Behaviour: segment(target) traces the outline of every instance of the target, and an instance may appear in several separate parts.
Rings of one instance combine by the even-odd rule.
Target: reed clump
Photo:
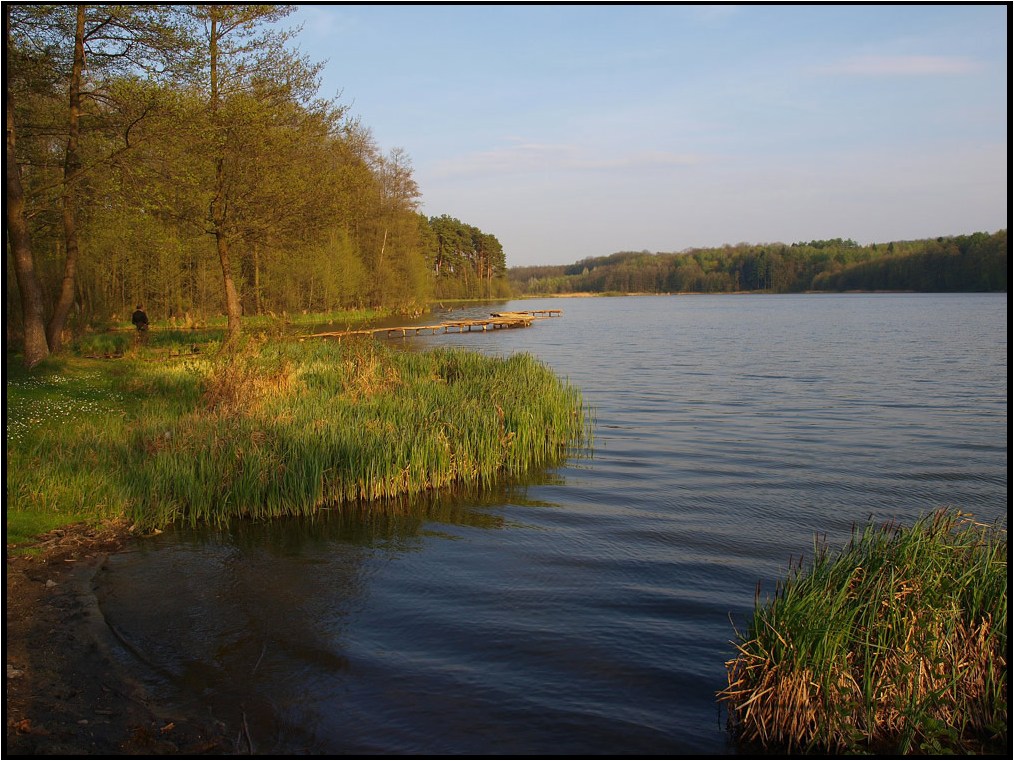
[[[224,356],[208,363],[201,382],[202,393],[201,398],[204,409],[221,417],[249,414],[271,398],[288,396],[295,389],[295,374],[291,363],[283,358],[264,361],[260,353],[249,349]]]
[[[757,601],[747,632],[734,643],[739,654],[727,664],[728,684],[718,695],[729,711],[729,727],[740,742],[776,751],[832,753],[869,752],[899,754],[991,753],[1008,747],[1007,533],[997,526],[976,523],[967,512],[940,510],[906,528],[893,526],[854,528],[849,546],[833,557],[825,544],[815,543],[813,565],[804,569],[801,561],[768,601]]]
[[[254,345],[243,356],[191,358],[178,363],[139,366],[126,382],[133,393],[150,397],[129,427],[122,476],[135,506],[134,517],[139,526],[154,528],[173,522],[222,524],[236,517],[266,518],[309,514],[324,506],[391,501],[437,489],[468,485],[487,486],[557,462],[572,448],[588,443],[590,426],[579,392],[529,355],[496,358],[455,350],[410,353],[388,349],[372,339],[363,342]],[[158,389],[190,384],[191,390],[163,397]]]

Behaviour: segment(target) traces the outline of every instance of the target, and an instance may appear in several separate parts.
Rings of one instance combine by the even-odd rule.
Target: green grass
[[[6,368],[6,466],[6,543],[20,544],[45,531],[79,521],[96,522],[122,513],[128,506],[120,490],[108,479],[108,472],[117,466],[115,442],[122,434],[129,407],[120,393],[113,389],[112,365],[69,357],[48,359],[29,372],[9,355]]]
[[[560,462],[570,449],[588,444],[590,425],[579,393],[528,354],[496,359],[453,349],[414,354],[390,349],[375,341],[289,342],[248,339],[243,350],[224,357],[203,344],[195,355],[186,344],[133,346],[121,360],[90,360],[78,357],[49,361],[30,373],[20,370],[9,374],[7,446],[8,542],[33,530],[32,526],[126,515],[142,528],[158,528],[173,522],[223,524],[237,517],[264,518],[310,514],[321,508],[369,504],[373,509],[434,490],[491,486]]]
[[[391,315],[391,310],[378,308],[362,308],[320,313],[286,312],[244,316],[241,323],[248,334],[269,338],[276,338],[297,332],[299,328],[310,325],[333,325],[348,329],[367,324]],[[163,346],[181,349],[193,344],[202,345],[208,342],[219,343],[227,328],[227,316],[221,315],[179,318],[170,320],[162,319],[156,315],[148,315],[153,320],[145,341],[153,347]],[[103,349],[112,344],[123,352],[135,347],[136,332],[131,323],[125,320],[111,324],[112,331],[86,332],[74,339],[73,350],[77,355],[104,354]]]
[[[718,695],[729,710],[730,727],[741,742],[783,752],[926,754],[997,752],[1008,746],[1007,593],[1007,532],[972,521],[968,514],[940,510],[907,528],[868,526],[854,530],[850,545],[833,557],[826,546],[817,546],[809,568],[797,567],[769,601],[758,601],[747,632],[736,641],[737,657],[728,662],[728,686]]]

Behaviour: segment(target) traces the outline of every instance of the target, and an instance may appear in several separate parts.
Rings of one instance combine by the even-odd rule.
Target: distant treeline
[[[433,280],[433,297],[438,298],[449,298],[503,297],[509,295],[509,289],[505,275],[506,269],[505,253],[501,244],[495,236],[447,215],[428,218],[421,244],[422,252]]]
[[[676,253],[622,252],[602,257],[587,258],[571,265],[514,267],[507,271],[515,295],[591,292],[596,293],[619,292],[656,293],[695,292],[710,293],[756,291],[785,293],[811,291],[888,290],[931,292],[967,292],[1006,291],[1009,260],[1006,229],[996,232],[862,246],[850,239],[817,240],[790,244],[741,244],[716,248],[692,249]]]

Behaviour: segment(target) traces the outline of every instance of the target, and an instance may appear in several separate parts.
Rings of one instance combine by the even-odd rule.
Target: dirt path
[[[40,554],[25,557],[8,552],[5,567],[5,721],[4,758],[19,756],[145,755],[174,754],[188,755],[236,753],[237,749],[225,726],[207,717],[187,716],[153,703],[131,671],[130,661],[123,658],[97,607],[91,585],[93,577],[108,556],[131,540],[125,523],[108,523],[96,529],[77,524],[39,537]]]

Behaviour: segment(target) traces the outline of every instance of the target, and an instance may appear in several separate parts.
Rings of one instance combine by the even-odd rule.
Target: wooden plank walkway
[[[303,336],[302,338],[338,338],[359,335],[383,335],[387,337],[398,336],[405,337],[412,335],[450,333],[462,333],[477,330],[483,331],[530,326],[534,320],[562,316],[561,309],[493,313],[487,318],[455,320],[446,321],[433,325],[387,327],[316,333]]]

